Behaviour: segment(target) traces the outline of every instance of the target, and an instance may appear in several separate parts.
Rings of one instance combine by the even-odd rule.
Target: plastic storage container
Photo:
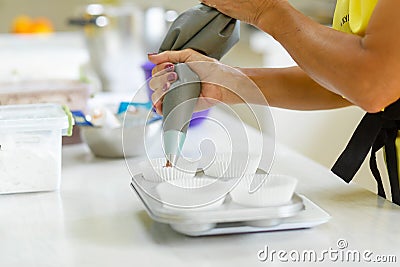
[[[61,154],[62,136],[67,134],[72,121],[61,105],[55,104],[32,104],[28,105],[18,105],[0,106],[0,194],[27,192],[50,191],[59,189],[61,178]]]

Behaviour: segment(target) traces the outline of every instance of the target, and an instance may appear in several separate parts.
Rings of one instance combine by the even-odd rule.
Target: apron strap
[[[378,195],[384,198],[386,198],[385,190],[384,189],[382,179],[380,175],[379,168],[378,170],[376,158],[376,152],[380,149],[375,150],[374,147],[371,151],[370,159],[369,163],[370,167],[370,169],[377,183]]]
[[[393,203],[400,205],[400,191],[398,171],[398,164],[396,147],[395,143],[400,126],[400,99],[387,107],[384,111],[376,113],[369,113],[365,114],[346,147],[335,163],[331,171],[348,183],[352,180],[355,174],[356,174],[368,153],[371,149],[370,168],[372,173],[377,183],[378,193],[381,197],[386,197],[381,176],[378,169],[376,159],[376,152],[383,147],[385,148],[386,162],[389,178]]]
[[[365,159],[370,150],[374,143],[379,133],[382,128],[383,124],[382,118],[376,114],[371,114],[367,113],[362,119],[360,123],[357,127],[346,147],[335,163],[331,170],[334,173],[348,183],[351,181]]]
[[[397,135],[398,130],[396,129],[391,129],[387,131],[388,136],[387,141],[385,144],[385,149],[386,161],[392,196],[392,202],[396,204],[400,205],[400,191],[398,173],[398,168],[397,155],[395,143]]]

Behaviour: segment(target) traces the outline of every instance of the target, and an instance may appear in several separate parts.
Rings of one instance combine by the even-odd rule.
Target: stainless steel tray
[[[228,195],[221,207],[214,210],[177,210],[167,208],[159,201],[149,195],[156,194],[155,188],[158,183],[144,183],[138,184],[138,181],[146,181],[142,174],[136,174],[132,180],[131,185],[132,189],[136,192],[143,203],[149,216],[155,221],[168,224],[176,231],[191,236],[195,236],[227,234],[253,232],[283,230],[289,229],[308,228],[328,221],[330,217],[328,214],[303,196],[295,194],[289,203],[279,206],[257,207],[248,207],[233,203]],[[141,188],[146,187],[146,192]]]

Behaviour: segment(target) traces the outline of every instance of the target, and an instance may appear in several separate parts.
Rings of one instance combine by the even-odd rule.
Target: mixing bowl
[[[153,139],[159,138],[161,129],[161,120],[159,120],[146,125],[140,125],[132,127],[107,128],[103,127],[81,127],[81,132],[82,138],[87,144],[94,155],[99,157],[114,158],[132,157],[145,155],[145,150],[144,141],[149,142]]]

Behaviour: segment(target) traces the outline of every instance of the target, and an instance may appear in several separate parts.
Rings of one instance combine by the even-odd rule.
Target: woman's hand
[[[154,90],[152,100],[156,109],[157,113],[161,114],[163,97],[170,87],[172,83],[178,79],[178,75],[174,70],[174,63],[186,63],[199,77],[202,82],[202,87],[200,96],[195,109],[197,111],[209,108],[219,102],[224,102],[228,104],[232,104],[241,102],[234,92],[235,90],[233,83],[241,73],[228,66],[222,64],[213,58],[207,57],[191,49],[187,49],[180,51],[168,51],[154,55],[149,55],[149,60],[156,65],[152,71],[153,77],[150,81],[150,88]],[[224,81],[229,81],[228,84]]]
[[[215,8],[221,12],[229,16],[237,19],[244,22],[257,26],[260,20],[264,16],[268,16],[268,11],[275,6],[279,2],[286,1],[288,0],[201,0],[202,3],[211,7]]]

